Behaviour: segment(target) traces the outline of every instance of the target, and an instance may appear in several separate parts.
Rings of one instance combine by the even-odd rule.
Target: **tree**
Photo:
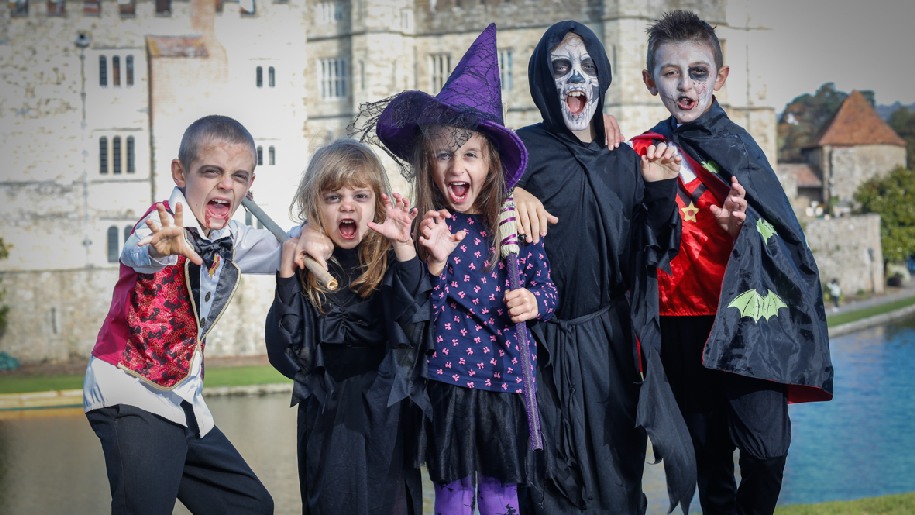
[[[788,162],[801,160],[801,148],[813,145],[827,123],[832,119],[847,96],[847,93],[836,90],[834,83],[825,83],[818,89],[814,95],[806,94],[797,97],[788,104],[783,112],[778,124],[779,161]],[[863,94],[873,103],[873,92],[864,90]]]
[[[887,122],[895,132],[906,141],[906,153],[907,163],[910,168],[915,168],[915,112],[906,107],[902,107],[892,112]]]
[[[915,252],[915,171],[898,167],[887,176],[873,178],[862,184],[855,193],[855,201],[861,204],[860,213],[875,213],[881,215],[881,227],[882,247],[884,259],[892,263],[902,263]]]

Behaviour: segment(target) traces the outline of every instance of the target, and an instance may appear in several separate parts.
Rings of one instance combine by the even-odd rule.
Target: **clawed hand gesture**
[[[429,252],[427,263],[430,272],[434,275],[440,275],[449,256],[466,235],[465,231],[459,231],[455,234],[451,233],[445,221],[452,215],[446,210],[430,210],[424,216],[420,226],[420,242]]]
[[[396,243],[408,243],[412,244],[412,237],[411,232],[412,224],[418,213],[417,208],[410,208],[409,199],[398,193],[393,193],[393,202],[387,194],[382,194],[381,196],[385,206],[385,219],[383,223],[379,224],[372,222],[368,222],[368,227]]]
[[[177,203],[175,207],[174,222],[171,218],[162,203],[157,203],[156,207],[159,217],[159,224],[155,223],[151,217],[146,219],[146,224],[153,234],[140,240],[137,245],[150,247],[149,253],[151,257],[158,258],[171,255],[184,256],[196,265],[201,265],[203,262],[201,258],[187,241],[183,224],[183,204]]]
[[[416,254],[412,238],[412,224],[418,213],[417,208],[410,208],[409,199],[398,193],[392,193],[393,200],[386,194],[381,195],[385,208],[385,221],[380,224],[369,222],[368,227],[372,230],[377,232],[391,241],[393,245],[397,259],[402,262],[413,258]]]
[[[676,178],[679,174],[680,167],[682,158],[675,148],[668,146],[665,142],[661,142],[655,145],[651,145],[646,149],[646,154],[641,157],[642,169],[642,174],[646,182],[655,182],[661,180]]]
[[[733,238],[737,237],[746,219],[747,202],[745,198],[746,192],[736,177],[732,177],[730,190],[727,197],[721,207],[712,205],[711,210],[719,224]]]

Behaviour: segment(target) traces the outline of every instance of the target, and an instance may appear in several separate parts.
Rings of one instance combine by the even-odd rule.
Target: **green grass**
[[[219,367],[207,366],[205,374],[205,387],[254,385],[289,382],[289,380],[283,376],[272,367],[268,365],[247,365],[231,367]],[[77,375],[33,376],[0,375],[0,394],[41,392],[46,391],[81,389],[83,385],[84,374]]]
[[[83,382],[83,374],[77,375],[39,376],[28,376],[0,375],[0,394],[27,393],[60,390],[81,389]]]
[[[827,316],[827,322],[829,327],[833,327],[878,315],[884,314],[910,306],[915,305],[915,297],[909,297],[884,304],[850,311]]]
[[[868,498],[852,501],[842,501],[805,505],[793,505],[777,508],[775,513],[779,515],[905,515],[915,513],[915,493],[892,495]]]

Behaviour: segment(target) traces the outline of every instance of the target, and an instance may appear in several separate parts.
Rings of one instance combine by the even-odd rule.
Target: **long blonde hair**
[[[485,142],[484,151],[486,155],[488,171],[483,185],[478,196],[473,203],[483,218],[486,228],[492,236],[491,242],[493,250],[487,269],[491,269],[500,260],[501,243],[497,233],[500,211],[507,195],[503,167],[498,149],[491,139],[484,133],[453,127],[446,128],[454,131],[453,138],[452,151],[456,151],[475,133],[480,135]],[[416,171],[414,188],[415,204],[420,215],[430,210],[449,209],[449,203],[444,193],[436,185],[433,178],[436,150],[433,146],[430,130],[421,130],[414,149],[412,165]],[[419,224],[415,224],[413,237],[414,241],[419,242]],[[419,251],[420,257],[425,260],[428,256],[426,249],[420,245]]]
[[[319,213],[319,207],[323,193],[337,190],[343,187],[369,187],[375,195],[374,221],[381,224],[385,217],[385,207],[381,197],[382,193],[389,194],[385,172],[378,158],[368,146],[352,139],[341,139],[318,149],[313,156],[300,182],[290,208],[292,218],[301,222],[307,222],[311,227],[325,232]],[[348,286],[362,298],[370,296],[378,287],[387,270],[387,254],[392,247],[387,238],[370,229],[359,245],[358,255],[362,273]],[[316,279],[313,274],[307,274],[303,286],[313,306],[321,310],[325,296],[329,290]]]

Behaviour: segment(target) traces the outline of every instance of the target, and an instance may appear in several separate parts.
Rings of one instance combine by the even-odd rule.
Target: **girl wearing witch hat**
[[[537,421],[536,408],[525,404],[524,392],[533,393],[532,380],[525,389],[525,375],[532,378],[534,353],[523,338],[528,320],[549,320],[558,301],[542,244],[524,246],[518,256],[522,271],[519,283],[513,288],[507,262],[500,259],[500,250],[514,243],[512,234],[503,240],[498,235],[500,214],[511,189],[526,167],[527,150],[513,131],[504,128],[494,25],[489,25],[470,47],[441,91],[435,97],[419,91],[406,91],[388,100],[376,123],[376,135],[385,148],[403,163],[409,162],[415,179],[416,205],[424,215],[413,236],[433,278],[434,341],[427,361],[427,388],[433,406],[426,460],[435,491],[435,513],[472,514],[476,496],[481,514],[518,513],[517,485],[528,480],[528,455],[540,433],[529,429],[529,421]],[[513,219],[509,215],[503,225],[513,229]]]

